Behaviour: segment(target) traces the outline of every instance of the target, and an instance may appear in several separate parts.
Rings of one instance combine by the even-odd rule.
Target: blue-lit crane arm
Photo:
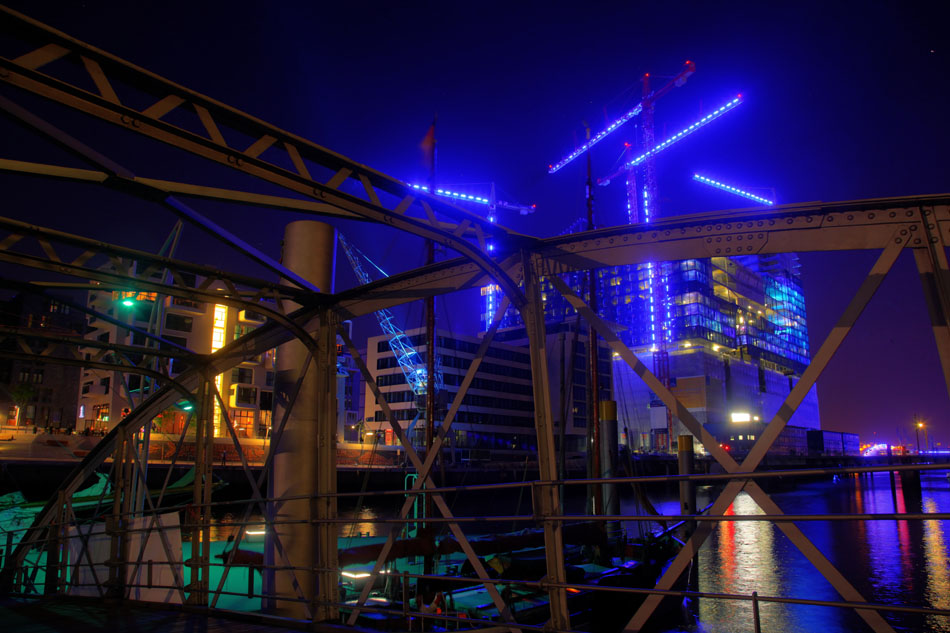
[[[741,189],[698,174],[694,174],[693,179],[699,182],[707,185],[747,199],[752,200],[764,205],[774,205],[774,201],[765,198],[751,193]]]
[[[586,152],[594,145],[619,128],[624,124],[641,113],[645,103],[654,101],[662,96],[674,87],[683,85],[689,76],[695,72],[695,64],[687,59],[683,69],[660,89],[653,93],[622,116],[611,123],[603,130],[594,136],[586,143],[576,149],[570,154],[557,163],[548,165],[548,173],[553,174]]]
[[[598,181],[601,186],[608,185],[612,179],[623,173],[627,170],[638,165],[648,158],[655,155],[688,136],[735,108],[743,102],[741,94],[719,108],[653,147],[647,150],[622,166],[615,172],[609,176]]]
[[[400,327],[396,323],[393,315],[388,309],[384,308],[374,313],[382,331],[388,338],[388,343],[407,382],[413,393],[418,396],[425,394],[427,386],[426,371],[426,365],[412,345],[409,339]],[[361,283],[365,285],[374,281],[362,266],[361,259],[365,260],[378,270],[384,276],[388,276],[366,256],[347,241],[342,234],[338,234],[339,241],[354,272]],[[443,386],[441,371],[437,368],[435,376],[435,385],[436,391],[441,391]]]
[[[438,188],[433,192],[439,196],[448,197],[463,202],[469,202],[478,204],[491,205],[491,199],[486,197],[478,196],[454,191],[442,188]],[[533,213],[536,209],[536,205],[521,205],[500,200],[495,200],[494,205],[495,207],[513,211],[517,211],[522,215],[527,215]],[[411,184],[410,186],[415,189],[428,192],[429,188],[425,185]],[[491,216],[489,216],[489,221],[494,223],[495,219]]]

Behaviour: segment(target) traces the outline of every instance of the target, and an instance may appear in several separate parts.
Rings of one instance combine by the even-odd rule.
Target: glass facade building
[[[733,413],[757,423],[766,422],[776,412],[810,360],[806,315],[797,255],[784,254],[705,258],[610,267],[595,271],[597,313],[613,325],[619,337],[665,382],[698,419],[724,440],[737,436]],[[613,362],[614,395],[617,399],[622,439],[632,448],[650,449],[667,446],[670,427],[676,435],[687,431],[676,421],[670,422],[665,406],[623,362]],[[547,325],[575,320],[576,312],[547,279],[542,279],[542,297]],[[819,428],[817,394],[813,387],[791,423],[810,430]],[[571,272],[563,278],[585,301],[590,302],[586,272]],[[487,323],[500,296],[496,286],[482,288],[482,314]],[[509,307],[501,327],[520,327],[520,315]]]

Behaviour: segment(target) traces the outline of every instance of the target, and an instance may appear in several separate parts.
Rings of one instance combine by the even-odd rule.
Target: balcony
[[[262,324],[266,322],[266,317],[256,312],[249,310],[240,310],[238,316],[238,320],[247,323]]]

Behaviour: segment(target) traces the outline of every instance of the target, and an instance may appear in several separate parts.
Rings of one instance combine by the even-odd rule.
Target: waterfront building
[[[197,302],[177,297],[156,297],[155,293],[133,292],[90,291],[87,299],[89,307],[142,330],[156,333],[165,340],[200,354],[210,353],[264,323],[265,317],[250,310],[240,310],[221,304]],[[215,381],[239,438],[264,438],[270,432],[273,405],[274,349],[215,377]],[[151,389],[151,380],[143,376],[124,372],[83,368],[80,382],[77,430],[108,431],[138,403],[148,396]],[[106,342],[140,346],[147,344],[145,336],[104,320],[90,317],[86,338]],[[180,433],[194,406],[186,400],[182,400],[153,420],[153,429],[172,434]],[[170,362],[168,372],[173,378],[188,368],[184,362],[176,359]],[[214,421],[215,437],[224,437],[227,432],[218,409]]]
[[[460,460],[517,458],[536,453],[537,443],[534,428],[534,407],[531,368],[524,328],[517,328],[504,332],[497,332],[455,418],[448,443],[454,457]],[[561,435],[568,452],[581,452],[586,441],[587,421],[586,335],[572,337],[566,327],[548,334],[547,348],[553,417],[557,426],[556,441],[560,447]],[[389,337],[382,335],[368,338],[367,365],[401,427],[409,431],[415,445],[421,445],[424,432],[424,408],[410,388],[389,345]],[[442,373],[444,389],[437,397],[437,424],[452,401],[481,343],[481,339],[437,330],[435,337],[435,356]],[[367,385],[362,435],[385,445],[397,444],[381,409]],[[407,331],[405,336],[423,358],[426,352],[425,331],[420,328]],[[602,393],[609,397],[611,384],[609,350],[604,346],[601,351],[604,387]],[[567,366],[572,348],[574,352],[574,371],[565,379],[559,368]],[[567,425],[561,425],[566,413]]]
[[[754,423],[772,418],[810,360],[807,327],[797,256],[791,253],[762,256],[718,257],[601,268],[595,272],[598,311],[605,320],[614,324],[619,337],[684,403],[694,416],[724,443],[731,437],[755,437]],[[622,443],[635,450],[669,450],[669,437],[688,432],[625,363],[615,361],[613,375]],[[542,280],[542,297],[546,322],[550,325],[576,319],[576,312],[546,278]],[[819,429],[817,394],[813,387],[791,422],[805,429]],[[564,281],[589,302],[585,271],[565,274]],[[498,299],[497,287],[482,288],[482,316],[487,320],[493,312]],[[516,310],[508,309],[502,326],[518,326],[521,320]],[[750,429],[735,433],[745,423]]]
[[[0,425],[12,427],[37,427],[41,429],[71,429],[76,419],[79,368],[71,365],[3,357],[0,361]],[[0,323],[24,333],[34,332],[47,335],[80,336],[84,331],[84,316],[64,303],[53,298],[33,295],[18,295],[0,305]],[[15,354],[21,351],[15,340],[9,339],[2,344],[5,351]],[[54,347],[49,351],[51,356],[68,356],[67,350]]]
[[[264,324],[267,317],[250,309],[241,310],[231,306],[194,301],[177,297],[163,297],[156,302],[156,293],[91,291],[87,300],[90,307],[139,329],[156,333],[163,339],[199,354],[211,353]],[[247,360],[214,379],[239,439],[267,439],[271,435],[273,420],[276,349]],[[84,368],[79,382],[77,430],[108,431],[150,392],[150,379],[135,374]],[[351,426],[359,420],[360,375],[349,354],[339,341],[338,350],[338,438],[342,438],[348,421]],[[99,341],[144,346],[146,337],[105,320],[90,318],[87,338]],[[179,435],[194,407],[184,399],[165,411],[153,421],[153,429],[164,433]],[[227,437],[227,432],[219,408],[214,417],[214,437]],[[189,368],[182,360],[173,360],[167,368],[172,378]]]

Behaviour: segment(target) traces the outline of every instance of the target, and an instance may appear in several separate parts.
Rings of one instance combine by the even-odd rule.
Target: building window
[[[111,378],[107,377],[100,380],[99,383],[104,389],[103,394],[108,394],[110,386]]]
[[[260,415],[257,433],[257,437],[270,437],[272,421],[272,412],[268,410],[261,410]],[[265,392],[262,392],[262,399]]]
[[[98,423],[101,422],[106,424],[109,420],[110,409],[110,404],[100,404],[93,406],[93,412],[94,420]],[[99,426],[97,423],[97,428],[99,428]]]
[[[245,387],[237,386],[230,389],[235,395],[235,402],[236,406],[246,406],[244,407],[255,406],[257,403],[257,389],[253,387]]]
[[[241,383],[250,384],[254,382],[253,377],[253,370],[249,368],[243,368],[237,367],[232,370],[231,377],[231,383]]]
[[[171,313],[167,313],[165,321],[165,328],[182,332],[191,332],[193,325],[193,318],[187,316]]]
[[[254,428],[255,418],[255,411],[251,409],[233,409],[229,412],[236,434],[240,437],[252,437]]]
[[[263,412],[263,410],[270,411],[273,409],[273,391],[262,391],[260,395],[260,403],[259,407]]]
[[[204,303],[194,301],[176,296],[177,297],[172,297],[171,303],[175,306],[179,306],[197,309],[198,310],[204,310]]]
[[[41,384],[44,378],[44,370],[35,368],[28,368],[24,369],[21,369],[18,376],[20,383]]]

